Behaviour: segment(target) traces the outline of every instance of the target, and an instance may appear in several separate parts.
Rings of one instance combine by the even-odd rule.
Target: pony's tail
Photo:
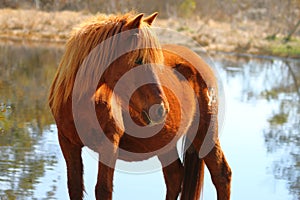
[[[193,145],[192,143],[185,152],[183,157],[184,161],[184,175],[182,189],[181,196],[181,200],[199,200],[202,190],[203,186],[204,172],[204,160],[199,158],[198,152],[196,150]],[[189,141],[187,137],[184,143],[185,147],[191,143]]]

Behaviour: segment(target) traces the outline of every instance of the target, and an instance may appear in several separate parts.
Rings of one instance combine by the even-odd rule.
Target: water
[[[300,60],[286,60],[274,58],[260,59],[237,57],[226,55],[215,55],[214,61],[224,84],[226,95],[226,121],[221,133],[221,143],[233,172],[232,195],[232,200],[264,200],[268,199],[281,200],[289,200],[300,199],[300,130],[299,126],[300,118]],[[58,63],[62,54],[62,47],[50,47],[23,45],[0,45],[0,199],[67,199],[66,176],[65,164],[57,140],[57,130],[46,103],[48,89]],[[114,186],[114,199],[163,199],[166,192],[161,172],[138,175],[116,172]],[[83,153],[85,167],[86,199],[93,199],[93,189],[96,181],[97,163],[86,148]],[[209,174],[206,170],[204,189],[204,199],[216,199],[215,191],[210,179]]]

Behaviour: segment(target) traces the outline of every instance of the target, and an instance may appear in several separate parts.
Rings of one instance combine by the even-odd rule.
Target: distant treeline
[[[48,11],[59,11],[64,10],[81,11],[85,11],[93,13],[101,12],[102,13],[121,13],[133,10],[140,12],[149,13],[156,11],[160,12],[160,17],[168,18],[169,17],[179,17],[190,18],[194,16],[199,17],[202,19],[211,19],[225,21],[234,21],[249,20],[268,21],[271,28],[280,24],[285,27],[279,27],[287,32],[293,29],[300,18],[300,0],[209,0],[171,0],[167,1],[157,0],[21,0],[0,0],[0,8],[5,8],[38,9]]]

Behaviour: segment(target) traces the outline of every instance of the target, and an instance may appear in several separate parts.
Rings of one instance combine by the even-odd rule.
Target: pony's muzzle
[[[150,107],[148,111],[143,111],[143,117],[147,124],[150,125],[160,124],[160,123],[164,122],[164,121],[166,117],[168,112],[168,108],[162,103],[160,104],[155,104]]]

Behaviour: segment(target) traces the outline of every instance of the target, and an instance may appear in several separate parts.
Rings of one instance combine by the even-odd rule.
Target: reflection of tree
[[[276,178],[288,180],[290,191],[294,196],[296,200],[300,198],[300,146],[299,124],[300,120],[300,89],[297,80],[300,80],[300,72],[299,67],[296,67],[296,62],[292,63],[287,61],[284,64],[288,71],[288,77],[282,77],[282,82],[289,82],[291,83],[277,91],[275,96],[270,99],[280,101],[280,105],[277,112],[269,119],[270,127],[265,132],[265,142],[270,153],[284,152],[282,158],[274,162],[273,171]]]
[[[43,131],[49,124],[53,123],[52,119],[46,104],[48,87],[58,62],[60,53],[58,49],[28,48],[13,46],[0,46],[0,112],[0,184],[6,186],[0,189],[0,199],[14,199],[32,197],[34,191],[34,187],[40,177],[44,176],[45,167],[53,165],[56,159],[55,157],[49,156],[45,153],[37,153],[37,152],[43,138]]]
[[[265,143],[268,153],[276,155],[276,159],[273,163],[272,170],[275,178],[287,180],[290,193],[297,199],[300,199],[300,125],[300,90],[299,86],[300,74],[299,61],[291,60],[276,60],[262,61],[253,59],[249,60],[228,61],[224,62],[227,76],[231,79],[233,77],[239,77],[240,80],[242,96],[240,100],[248,102],[256,101],[260,99],[269,101],[274,107],[273,113],[269,120],[269,127],[265,128],[264,133]]]
[[[297,75],[294,71],[290,63],[291,62],[285,62],[285,63],[289,70],[289,72],[293,80],[294,86],[295,86],[295,90],[299,98],[300,98],[300,90],[299,83],[300,85],[299,80],[299,76],[300,78],[299,74]]]

